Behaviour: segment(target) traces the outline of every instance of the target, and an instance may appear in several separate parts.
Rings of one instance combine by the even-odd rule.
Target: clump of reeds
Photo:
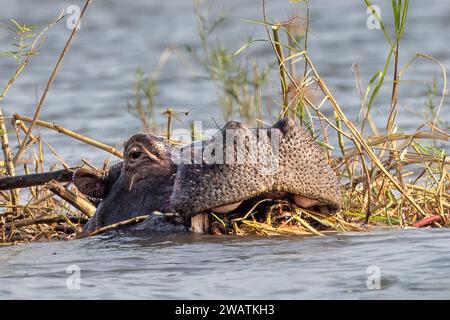
[[[282,115],[289,115],[303,123],[309,128],[314,128],[314,123],[318,123],[313,131],[320,143],[330,147],[332,139],[336,139],[339,150],[328,150],[329,160],[341,181],[344,204],[341,216],[348,221],[358,219],[364,223],[380,222],[388,226],[420,226],[432,225],[438,227],[449,226],[450,219],[448,167],[449,163],[443,148],[438,148],[438,141],[447,141],[449,137],[447,128],[438,128],[438,119],[446,89],[446,74],[442,64],[432,57],[422,54],[418,54],[401,68],[400,63],[400,41],[405,29],[409,1],[392,1],[394,23],[394,38],[390,37],[384,23],[380,20],[381,27],[389,46],[389,50],[384,68],[370,80],[366,90],[359,89],[361,100],[361,116],[358,122],[350,121],[337,102],[318,71],[307,51],[306,36],[299,41],[283,23],[271,23],[266,19],[264,10],[264,20],[268,36],[279,64],[279,75],[283,96]],[[442,94],[438,107],[430,108],[434,112],[433,119],[422,124],[413,133],[399,132],[397,118],[399,112],[398,97],[400,78],[419,57],[438,64],[442,68],[443,84]],[[385,132],[379,132],[372,121],[371,112],[381,87],[390,84],[392,85],[391,103],[386,120]],[[305,87],[318,88],[323,98],[318,103],[305,94]],[[303,78],[299,82],[292,72],[297,57],[303,62]],[[281,43],[281,31],[288,39],[287,44]],[[326,108],[333,113],[333,117],[324,116]],[[371,7],[370,1],[365,0],[366,6]],[[392,73],[392,81],[385,80]]]
[[[91,139],[86,138],[74,132],[51,123],[44,122],[39,120],[40,111],[75,34],[80,20],[83,16],[90,2],[86,1],[79,18],[66,43],[55,65],[44,90],[37,104],[33,118],[22,117],[16,114],[11,117],[5,117],[0,108],[0,135],[4,159],[1,170],[3,175],[10,177],[6,182],[3,178],[0,193],[0,205],[3,209],[0,215],[0,245],[8,245],[20,242],[57,239],[70,239],[79,231],[95,210],[95,206],[87,199],[79,195],[77,191],[69,186],[71,169],[43,137],[34,135],[32,131],[35,126],[41,126],[49,128],[98,147],[113,150],[106,146]],[[1,104],[16,80],[24,70],[43,44],[45,33],[64,17],[62,12],[54,21],[41,29],[11,20],[11,25],[5,26],[15,34],[14,50],[1,54],[12,56],[16,62],[16,69],[0,95]],[[43,181],[42,185],[37,186],[34,180],[38,177],[30,173],[44,173],[44,151],[46,147],[58,158],[63,170],[57,171],[45,176],[48,181]],[[25,179],[15,179],[16,171],[20,166],[27,175]],[[17,151],[13,154],[10,143],[13,135],[17,142]],[[11,119],[11,126],[13,133],[7,131],[7,119]],[[30,157],[26,160],[23,155],[27,153]],[[57,166],[52,166],[53,171]],[[33,186],[29,186],[31,181]]]

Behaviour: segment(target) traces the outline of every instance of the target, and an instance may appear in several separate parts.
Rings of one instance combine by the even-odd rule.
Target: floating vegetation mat
[[[339,214],[328,215],[301,208],[285,200],[274,200],[266,199],[260,201],[245,214],[237,213],[230,215],[225,215],[221,217],[211,212],[212,220],[210,231],[213,234],[228,234],[243,235],[254,234],[264,236],[287,235],[324,235],[339,232],[368,230],[363,228],[360,223],[350,222],[345,219]]]

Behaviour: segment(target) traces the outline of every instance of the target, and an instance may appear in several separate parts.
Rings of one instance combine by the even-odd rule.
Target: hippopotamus
[[[310,133],[290,119],[284,118],[268,128],[253,129],[238,121],[229,121],[210,139],[196,142],[177,148],[167,143],[162,139],[150,134],[136,134],[126,142],[123,161],[111,167],[105,177],[83,170],[74,174],[74,183],[81,192],[91,197],[100,199],[100,203],[95,214],[85,227],[85,231],[89,231],[124,220],[158,211],[178,213],[183,219],[185,226],[204,233],[208,231],[206,213],[227,214],[236,210],[246,202],[259,198],[287,199],[298,206],[305,208],[315,207],[323,213],[332,214],[341,208],[341,196],[336,176],[329,166],[323,149],[315,142]]]

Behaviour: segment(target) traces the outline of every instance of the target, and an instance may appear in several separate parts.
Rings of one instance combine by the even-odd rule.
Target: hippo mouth
[[[193,232],[205,234],[206,233],[210,233],[223,234],[223,231],[217,231],[217,228],[214,228],[214,219],[210,219],[213,215],[216,219],[225,220],[239,219],[241,218],[264,202],[270,205],[283,202],[291,207],[295,207],[308,210],[319,213],[323,215],[329,215],[337,211],[337,208],[332,204],[327,203],[318,199],[313,199],[297,194],[285,192],[269,192],[240,201],[220,205],[192,215],[190,219],[190,227]],[[265,217],[264,211],[262,215]]]
[[[336,211],[336,209],[327,204],[323,203],[319,200],[306,197],[298,194],[294,194],[281,192],[276,193],[270,193],[264,194],[260,196],[241,201],[223,205],[215,207],[210,209],[213,213],[222,214],[226,214],[234,211],[242,205],[248,202],[253,202],[258,199],[268,199],[275,200],[286,199],[299,207],[306,209],[315,209],[325,214],[325,213],[329,214],[331,212]]]

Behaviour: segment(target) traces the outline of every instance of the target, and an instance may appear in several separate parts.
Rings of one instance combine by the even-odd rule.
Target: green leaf
[[[12,19],[10,19],[11,22],[15,24],[18,29],[22,32],[23,32],[23,28],[16,20]]]
[[[253,43],[259,41],[267,42],[269,40],[263,39],[255,39],[246,43],[233,53],[233,56],[237,56],[238,55],[247,48]]]

